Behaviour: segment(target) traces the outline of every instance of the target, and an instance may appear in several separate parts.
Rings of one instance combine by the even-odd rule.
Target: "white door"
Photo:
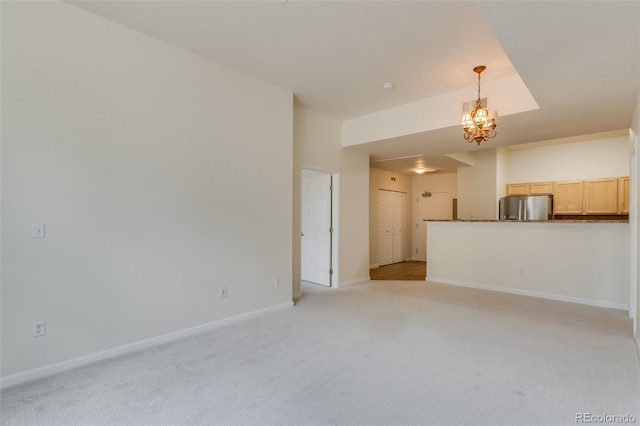
[[[393,193],[388,191],[379,190],[379,234],[378,232],[379,262],[378,262],[380,266],[387,265],[393,263],[393,216],[394,204]]]
[[[327,286],[331,285],[331,187],[331,175],[303,170],[302,178],[301,239],[301,276],[302,280]]]
[[[402,262],[406,260],[405,242],[406,224],[406,193],[392,193],[393,197],[393,263]]]
[[[406,260],[405,238],[406,230],[406,193],[401,193],[384,190],[379,190],[378,194],[379,204],[379,211],[378,220],[379,224],[378,241],[379,259],[378,264],[382,266],[394,263],[402,262]]]
[[[426,243],[427,227],[424,220],[447,220],[452,218],[451,213],[450,193],[446,192],[435,192],[430,195],[432,196],[424,197],[420,193],[417,197],[417,218],[416,252],[415,259],[418,260],[426,261],[427,248]]]

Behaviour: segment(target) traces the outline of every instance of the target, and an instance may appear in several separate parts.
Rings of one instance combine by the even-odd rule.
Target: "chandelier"
[[[482,106],[480,95],[480,75],[487,67],[482,65],[472,69],[478,74],[478,96],[473,111],[464,113],[462,119],[462,124],[464,131],[464,138],[469,143],[476,141],[480,146],[480,142],[485,141],[496,136],[496,125],[497,113],[493,111],[490,112]]]

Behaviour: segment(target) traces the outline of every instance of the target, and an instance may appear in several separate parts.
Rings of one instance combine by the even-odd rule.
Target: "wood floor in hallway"
[[[426,262],[418,261],[408,261],[404,262],[383,266],[376,268],[370,269],[370,280],[425,280],[426,274]]]

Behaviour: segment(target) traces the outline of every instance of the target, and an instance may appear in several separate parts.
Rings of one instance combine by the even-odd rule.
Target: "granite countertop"
[[[624,223],[629,223],[629,220],[625,219],[615,220],[587,220],[589,219],[581,220],[534,220],[528,221],[506,220],[463,220],[459,219],[457,220],[423,220],[426,222],[474,222],[483,223],[492,222],[515,223]]]

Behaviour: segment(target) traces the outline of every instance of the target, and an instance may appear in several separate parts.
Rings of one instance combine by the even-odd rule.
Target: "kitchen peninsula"
[[[619,309],[628,310],[630,287],[630,232],[628,220],[565,220],[525,222],[515,221],[465,221],[459,220],[431,221],[427,222],[427,281],[545,298]]]

